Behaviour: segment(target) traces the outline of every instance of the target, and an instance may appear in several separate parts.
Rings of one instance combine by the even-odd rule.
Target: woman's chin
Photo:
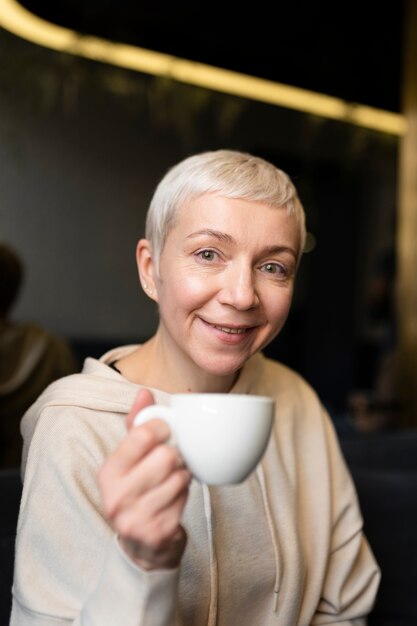
[[[208,360],[202,360],[200,368],[206,375],[215,378],[228,378],[236,376],[247,360],[248,359],[233,359],[227,360],[215,359],[211,362]]]

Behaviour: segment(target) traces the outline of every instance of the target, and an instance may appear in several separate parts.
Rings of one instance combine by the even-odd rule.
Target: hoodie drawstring
[[[202,489],[205,514],[207,525],[209,548],[210,574],[210,599],[208,621],[208,626],[215,626],[217,619],[218,597],[218,582],[217,559],[214,545],[212,517],[212,510],[210,492],[208,487],[206,484],[202,484]]]
[[[280,583],[279,560],[278,543],[270,506],[263,467],[260,463],[257,467],[256,472],[260,487],[265,511],[273,545],[275,562],[275,574],[274,593],[273,612],[277,612],[278,607],[278,603]]]

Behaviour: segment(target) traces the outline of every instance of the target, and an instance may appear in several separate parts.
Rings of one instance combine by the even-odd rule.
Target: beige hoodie
[[[91,626],[301,626],[331,624],[363,626],[373,604],[379,581],[379,571],[362,532],[362,521],[353,484],[340,453],[333,427],[315,393],[304,380],[287,368],[256,354],[245,366],[232,392],[274,396],[277,406],[274,432],[262,462],[245,483],[230,487],[209,487],[193,481],[183,520],[189,540],[179,569],[149,572],[141,571],[124,555],[103,515],[96,482],[97,469],[125,435],[124,417],[139,389],[105,364],[132,350],[132,346],[107,353],[100,361],[87,358],[83,374],[71,376],[53,384],[27,413],[21,426],[24,438],[24,489],[18,528],[13,607],[11,626],[43,626],[65,624]],[[169,395],[153,389],[156,401],[169,404]]]

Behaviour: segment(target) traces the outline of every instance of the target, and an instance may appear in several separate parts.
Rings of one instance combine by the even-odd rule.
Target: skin
[[[122,374],[134,383],[175,393],[187,391],[200,392],[229,392],[235,382],[243,365],[254,354],[266,346],[282,329],[290,309],[300,245],[300,231],[296,219],[283,209],[272,208],[266,204],[205,194],[179,209],[175,223],[168,235],[161,255],[158,274],[154,262],[150,243],[143,238],[137,245],[137,259],[140,278],[149,296],[158,303],[160,320],[156,334],[140,348],[118,362]],[[150,392],[141,390],[127,418],[128,434],[103,466],[99,474],[99,482],[105,513],[118,536],[122,548],[138,565],[147,570],[175,567],[180,563],[187,537],[180,523],[191,477],[175,450],[165,444],[171,435],[167,426],[162,420],[152,420],[141,426],[132,427],[133,420],[138,411],[154,401]]]

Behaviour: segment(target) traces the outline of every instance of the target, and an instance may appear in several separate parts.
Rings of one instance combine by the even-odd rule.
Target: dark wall
[[[343,406],[347,392],[355,383],[358,348],[367,332],[364,308],[373,259],[392,233],[387,226],[389,216],[395,208],[397,140],[389,136],[299,113],[90,63],[39,49],[1,32],[0,56],[10,59],[0,74],[0,237],[16,246],[26,263],[27,277],[15,315],[17,319],[31,319],[70,338],[81,354],[132,340],[140,341],[150,336],[158,323],[155,309],[138,289],[135,262],[135,243],[142,234],[145,214],[154,186],[169,166],[192,152],[225,147],[246,150],[267,158],[291,174],[306,208],[308,228],[317,243],[301,264],[292,311],[283,333],[268,349],[268,353],[295,367],[315,386],[325,401],[336,410]]]

